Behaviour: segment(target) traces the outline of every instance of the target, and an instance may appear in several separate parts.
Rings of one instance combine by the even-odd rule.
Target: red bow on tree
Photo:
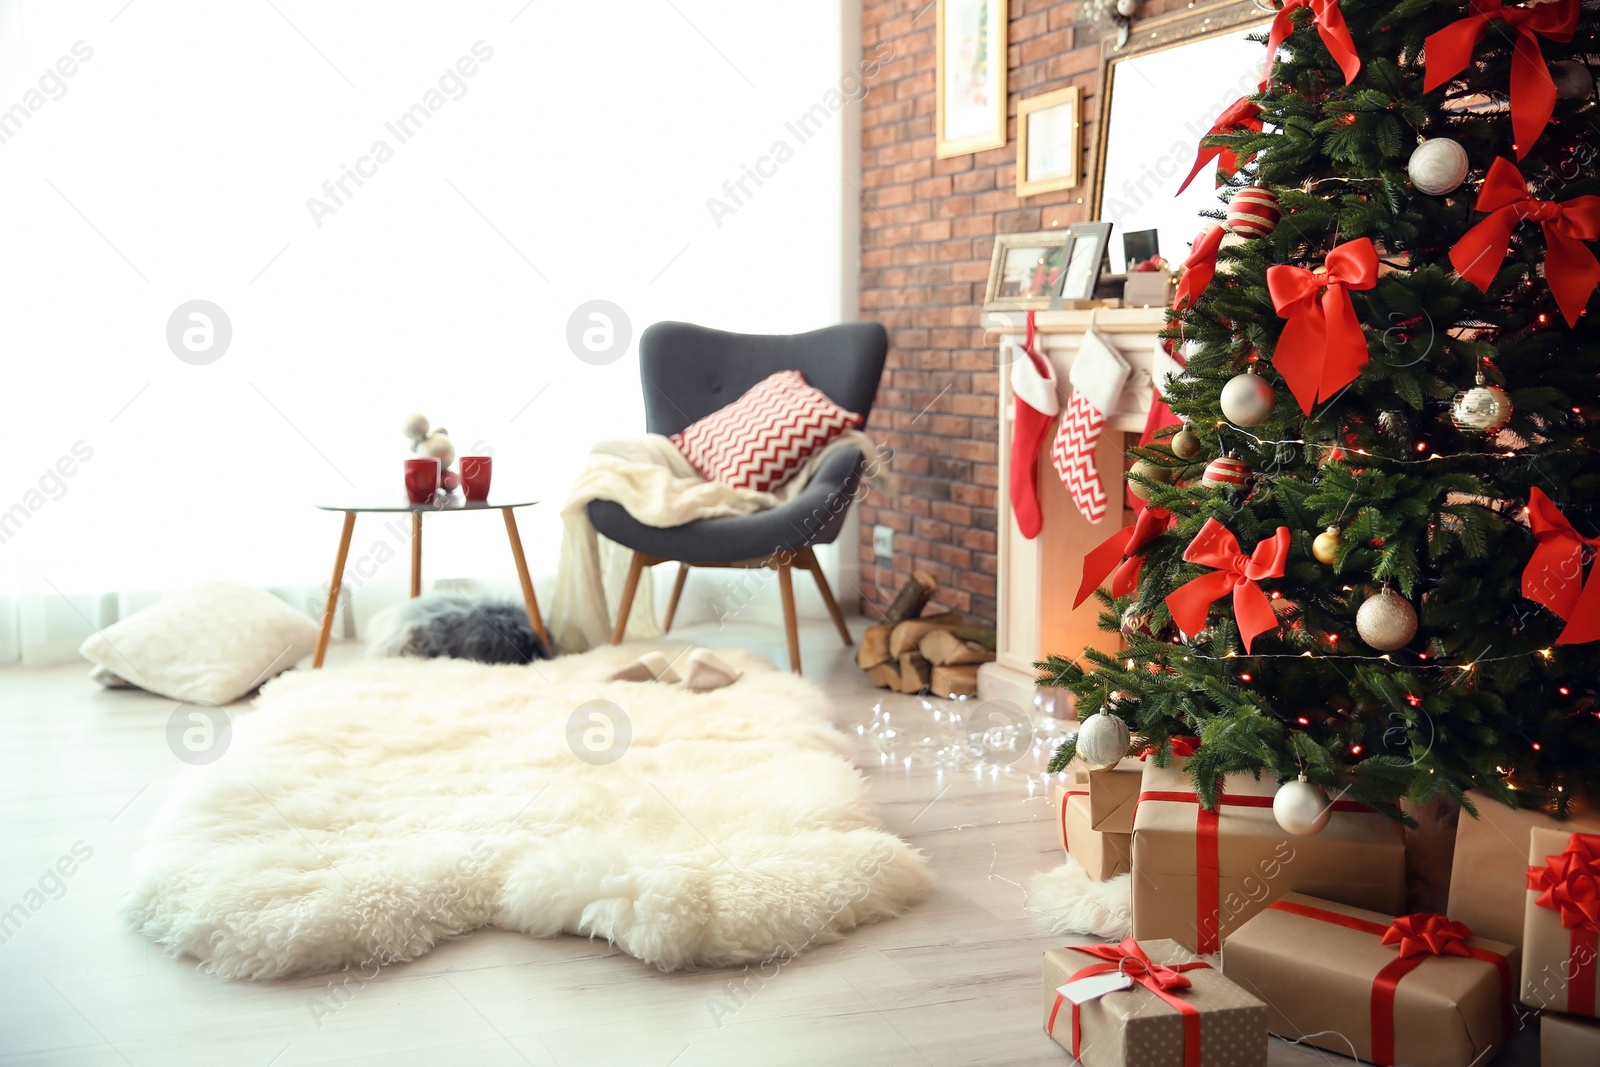
[[[1277,620],[1269,599],[1257,584],[1261,579],[1283,577],[1291,539],[1289,528],[1281,525],[1272,537],[1261,541],[1249,557],[1243,554],[1235,536],[1214,518],[1208,518],[1182,557],[1184,561],[1215,568],[1214,572],[1191,580],[1168,595],[1165,600],[1174,621],[1185,633],[1195,634],[1204,629],[1210,604],[1231,591],[1235,616],[1245,650],[1249,654],[1254,636],[1277,627]]]
[[[1528,888],[1542,893],[1536,900],[1536,905],[1557,911],[1565,928],[1593,932],[1600,931],[1600,835],[1572,834],[1564,851],[1558,855],[1546,856],[1546,867],[1530,866],[1528,870]]]
[[[1425,91],[1431,91],[1451,80],[1471,63],[1475,46],[1483,38],[1491,21],[1502,20],[1515,29],[1517,36],[1512,65],[1510,96],[1514,138],[1518,159],[1523,158],[1542,133],[1552,115],[1558,94],[1536,36],[1564,43],[1573,39],[1579,17],[1579,0],[1556,0],[1527,7],[1503,7],[1503,0],[1472,0],[1470,15],[1430,35],[1425,42]]]
[[[1267,270],[1267,286],[1278,314],[1288,320],[1277,344],[1272,362],[1307,415],[1318,400],[1326,400],[1356,378],[1368,361],[1367,342],[1348,292],[1374,287],[1380,262],[1371,239],[1361,238],[1338,245],[1329,253],[1323,273],[1287,265],[1274,265]]]
[[[1536,544],[1522,575],[1522,595],[1541,604],[1568,623],[1556,642],[1560,644],[1575,644],[1600,639],[1600,581],[1582,581],[1585,548],[1600,548],[1600,538],[1583,538],[1543,491],[1535,487],[1530,490],[1528,517]]]
[[[1175,195],[1181,195],[1203,167],[1214,158],[1218,161],[1217,178],[1236,173],[1250,158],[1241,160],[1232,149],[1221,145],[1206,145],[1206,140],[1211,136],[1239,132],[1262,132],[1261,108],[1248,97],[1242,97],[1224,110],[1201,140],[1196,161]],[[1262,82],[1257,91],[1264,91],[1266,83]]]
[[[1178,285],[1174,301],[1174,308],[1179,311],[1185,310],[1194,303],[1209,285],[1215,274],[1218,250],[1226,230],[1219,224],[1210,224],[1199,234],[1193,243],[1190,254],[1184,261],[1184,269]]]
[[[1081,582],[1073,607],[1079,607],[1108,575],[1112,576],[1110,595],[1121,597],[1133,591],[1143,562],[1143,550],[1170,525],[1171,513],[1159,508],[1148,507],[1140,512],[1134,524],[1115,533],[1085,556]]]
[[[1383,935],[1382,944],[1399,944],[1399,957],[1404,958],[1425,955],[1445,955],[1470,956],[1471,952],[1465,943],[1473,936],[1469,927],[1462,923],[1448,919],[1446,915],[1434,913],[1418,913],[1396,918]]]
[[[1344,74],[1348,86],[1361,70],[1361,61],[1336,0],[1287,0],[1272,21],[1267,44],[1267,59],[1262,78],[1270,79],[1278,49],[1293,30],[1292,13],[1296,8],[1309,8],[1319,34],[1325,46]]]
[[[1502,157],[1492,163],[1479,192],[1475,209],[1490,215],[1467,232],[1450,250],[1450,259],[1460,276],[1486,292],[1508,253],[1512,234],[1524,219],[1541,222],[1546,241],[1545,276],[1551,291],[1569,326],[1573,326],[1600,281],[1600,263],[1584,242],[1600,239],[1600,196],[1586,195],[1559,202],[1536,199],[1530,195],[1518,167]]]

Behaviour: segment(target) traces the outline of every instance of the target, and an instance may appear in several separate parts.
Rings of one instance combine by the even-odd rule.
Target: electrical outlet
[[[875,556],[879,558],[893,559],[893,544],[894,530],[890,527],[882,524],[873,526],[873,547]]]

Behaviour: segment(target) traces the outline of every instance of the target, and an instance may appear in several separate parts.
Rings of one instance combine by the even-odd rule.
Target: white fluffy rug
[[[1069,854],[1062,866],[1035,875],[1029,882],[1028,903],[1040,926],[1051,935],[1074,933],[1096,935],[1112,941],[1119,941],[1131,935],[1131,875],[1124,873],[1104,882],[1091,879],[1080,864]]]
[[[136,859],[126,911],[136,927],[174,956],[189,955],[220,977],[263,979],[415,958],[439,941],[489,924],[546,938],[565,933],[604,938],[661,970],[762,961],[837,939],[856,925],[894,916],[926,896],[930,881],[922,854],[883,829],[818,688],[747,653],[723,653],[745,676],[727,689],[698,694],[655,683],[609,683],[598,680],[641,650],[624,646],[522,667],[435,660],[386,660],[318,672],[290,672],[266,687],[252,712],[237,717],[230,750],[214,764],[190,769],[174,786]],[[584,762],[568,746],[573,711],[596,700],[615,703],[631,721],[631,745],[608,766]],[[594,748],[605,740],[589,709],[580,718]]]

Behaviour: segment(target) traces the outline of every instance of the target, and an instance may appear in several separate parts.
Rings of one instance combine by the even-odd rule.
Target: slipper
[[[678,682],[682,679],[672,668],[670,661],[661,653],[653,651],[644,654],[615,672],[606,679],[610,681],[652,682],[657,681],[670,684]]]
[[[699,648],[689,654],[684,680],[685,688],[695,691],[709,691],[730,685],[743,676],[725,661],[707,649]]]

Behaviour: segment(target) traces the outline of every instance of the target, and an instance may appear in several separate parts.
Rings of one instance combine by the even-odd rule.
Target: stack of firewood
[[[867,629],[858,646],[857,661],[876,686],[910,694],[929,692],[937,696],[971,696],[977,693],[978,665],[995,659],[995,631],[991,628],[962,624],[960,613],[921,614],[939,590],[938,582],[925,572],[915,571],[885,613],[884,621]]]

